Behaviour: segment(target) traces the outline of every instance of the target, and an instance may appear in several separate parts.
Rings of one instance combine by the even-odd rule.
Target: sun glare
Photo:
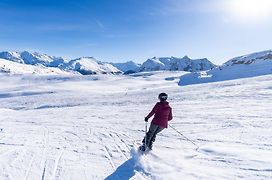
[[[229,14],[230,12],[232,17],[234,18],[245,21],[257,21],[267,19],[272,16],[272,0],[229,0],[228,2]]]

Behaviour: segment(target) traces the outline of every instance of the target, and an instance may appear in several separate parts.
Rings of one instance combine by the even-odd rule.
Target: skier
[[[144,118],[145,122],[148,122],[148,119],[152,116],[154,115],[154,117],[150,125],[149,130],[143,140],[142,139],[143,144],[140,148],[140,150],[145,151],[147,147],[151,150],[152,150],[152,146],[157,134],[163,130],[163,129],[168,127],[168,120],[169,122],[172,118],[172,108],[170,107],[168,102],[166,101],[168,96],[166,93],[160,93],[158,97],[158,98],[160,101],[161,102],[157,102],[150,113]],[[146,142],[146,146],[145,148],[145,144]]]

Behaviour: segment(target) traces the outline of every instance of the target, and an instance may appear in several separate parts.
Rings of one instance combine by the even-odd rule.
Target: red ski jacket
[[[159,126],[163,128],[167,128],[168,126],[168,120],[169,122],[172,118],[172,109],[167,101],[163,101],[165,102],[159,102],[154,106],[152,110],[147,116],[148,119],[155,114],[155,115],[151,123]]]

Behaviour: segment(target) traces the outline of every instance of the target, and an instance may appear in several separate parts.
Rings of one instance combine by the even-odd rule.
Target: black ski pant
[[[143,144],[145,144],[145,138],[146,138],[147,147],[152,148],[153,141],[154,143],[155,141],[156,135],[164,129],[164,128],[161,127],[157,125],[151,123],[151,126],[150,124],[149,130],[146,135],[144,139],[142,141]]]

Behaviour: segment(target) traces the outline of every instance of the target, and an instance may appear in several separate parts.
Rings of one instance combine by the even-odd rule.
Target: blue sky
[[[121,62],[131,60],[142,62],[154,56],[169,56],[182,57],[186,55],[192,58],[201,58],[206,57],[215,63],[220,64],[233,57],[253,52],[271,49],[272,41],[272,13],[272,4],[268,4],[270,0],[146,0],[0,0],[0,50],[33,51],[69,58],[74,58],[82,56],[93,56],[103,61]]]

